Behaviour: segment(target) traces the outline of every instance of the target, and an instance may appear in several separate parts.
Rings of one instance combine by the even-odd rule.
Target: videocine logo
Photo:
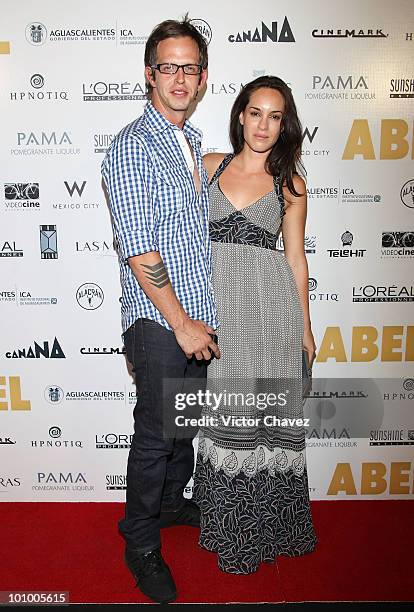
[[[410,257],[414,257],[414,230],[412,231],[390,231],[382,232],[381,248],[381,258],[389,257],[393,258]]]
[[[6,200],[39,200],[39,183],[5,183],[4,188],[4,194]]]
[[[23,358],[34,358],[38,359],[42,357],[53,359],[60,359],[65,358],[65,355],[56,337],[55,337],[52,345],[49,341],[43,341],[42,345],[34,341],[33,346],[29,346],[28,348],[16,349],[6,352],[5,357],[10,359]]]
[[[278,22],[272,21],[270,28],[262,21],[260,26],[251,31],[251,29],[234,34],[228,35],[228,41],[232,43],[239,42],[243,43],[250,42],[265,42],[269,41],[277,43],[278,42],[296,42],[287,18],[285,15],[282,26],[278,32]]]
[[[31,209],[40,209],[39,194],[39,183],[4,183],[5,209],[7,211],[11,211]]]
[[[58,259],[57,234],[57,230],[56,225],[40,225],[40,243],[41,259]]]

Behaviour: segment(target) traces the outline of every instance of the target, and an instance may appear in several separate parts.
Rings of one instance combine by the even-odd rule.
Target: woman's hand
[[[316,356],[316,346],[311,328],[307,330],[305,330],[303,338],[303,349],[308,352],[309,364],[311,368],[314,360]]]

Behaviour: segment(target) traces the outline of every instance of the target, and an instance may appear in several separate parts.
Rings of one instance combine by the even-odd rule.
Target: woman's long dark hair
[[[299,196],[293,185],[293,177],[300,169],[302,174],[306,174],[301,159],[302,129],[291,90],[283,80],[274,76],[261,76],[244,86],[237,97],[231,110],[230,127],[230,139],[235,155],[241,152],[245,143],[243,133],[243,127],[240,123],[239,117],[240,113],[245,111],[253,92],[262,88],[269,88],[279,91],[285,100],[285,108],[282,120],[282,126],[283,130],[268,155],[265,166],[267,172],[273,176],[280,177],[282,185],[286,184],[292,195]]]

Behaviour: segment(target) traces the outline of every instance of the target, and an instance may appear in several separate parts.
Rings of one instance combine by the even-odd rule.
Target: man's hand
[[[220,358],[220,351],[217,345],[211,336],[215,334],[214,329],[204,323],[203,321],[187,318],[182,324],[173,330],[176,337],[177,342],[186,355],[190,359],[194,355],[197,360],[210,360],[213,352],[216,358]]]

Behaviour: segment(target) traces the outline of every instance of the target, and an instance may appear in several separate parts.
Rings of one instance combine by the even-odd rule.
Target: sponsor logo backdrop
[[[0,40],[2,138],[0,148],[0,500],[123,501],[125,493],[126,460],[131,436],[135,392],[122,345],[119,308],[120,288],[109,215],[101,185],[100,162],[118,130],[141,114],[145,101],[142,54],[151,27],[166,18],[180,18],[189,8],[189,3],[179,0],[173,5],[163,0],[144,12],[140,3],[126,0],[118,7],[108,0],[72,1],[70,11],[62,14],[59,4],[50,0],[13,2],[4,0]],[[309,482],[312,499],[413,498],[414,319],[411,303],[414,298],[412,270],[414,254],[414,154],[412,99],[414,95],[414,12],[410,0],[366,0],[332,8],[330,0],[287,2],[191,2],[191,18],[209,42],[209,80],[191,119],[204,130],[203,151],[229,151],[227,128],[231,106],[242,85],[262,74],[277,74],[291,85],[304,127],[303,156],[306,167],[309,210],[305,241],[309,265],[312,322],[319,352],[313,373],[320,381],[306,405],[312,423],[308,431]],[[338,380],[345,388],[338,394]]]

